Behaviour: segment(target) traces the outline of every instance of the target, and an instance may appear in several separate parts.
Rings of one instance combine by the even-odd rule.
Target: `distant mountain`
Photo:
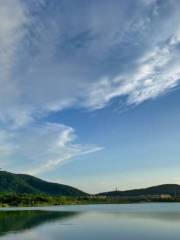
[[[0,171],[0,193],[18,193],[23,194],[21,193],[32,194],[47,194],[53,196],[59,195],[66,196],[72,196],[72,197],[89,195],[88,194],[80,190],[70,186],[62,184],[48,182],[36,177],[30,175],[22,174],[16,174],[4,171]],[[96,196],[106,196],[113,197],[117,196],[122,197],[131,197],[151,195],[158,195],[167,194],[173,196],[180,196],[180,185],[174,184],[165,184],[146,188],[129,190],[123,191],[113,191],[96,194]]]
[[[146,188],[138,189],[129,190],[123,191],[117,191],[105,192],[97,194],[97,195],[110,196],[128,197],[133,197],[147,195],[158,195],[167,194],[173,196],[178,195],[176,196],[180,196],[180,185],[174,184],[162,184],[164,185],[160,185]]]
[[[48,182],[40,179],[36,177],[24,174],[16,174],[4,171],[0,171],[0,192],[7,193],[16,193],[37,194],[44,194],[53,195],[74,196],[82,196],[87,194],[83,192],[78,189],[75,188],[70,186],[61,184]]]

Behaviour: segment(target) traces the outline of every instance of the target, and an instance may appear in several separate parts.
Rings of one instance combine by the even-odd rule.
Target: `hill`
[[[78,189],[75,188],[70,186],[61,184],[48,182],[33,176],[28,175],[24,174],[16,174],[4,171],[0,171],[0,192],[3,193],[16,193],[23,194],[21,193],[32,194],[46,194],[54,196],[58,195],[67,196],[83,196],[87,194],[83,192]]]
[[[52,196],[65,196],[74,197],[83,196],[87,196],[88,194],[80,190],[70,186],[62,184],[48,182],[36,177],[30,175],[22,174],[16,174],[4,171],[0,171],[0,193],[6,193],[29,194],[46,194]],[[124,191],[115,191],[105,192],[94,195],[94,196],[121,197],[132,197],[152,195],[158,195],[167,194],[173,196],[180,196],[180,185],[174,184],[164,184],[161,185],[145,188],[128,190]]]
[[[180,196],[180,185],[174,184],[162,184],[164,185],[160,185],[146,188],[138,189],[129,190],[123,191],[115,191],[100,193],[96,195],[100,195],[112,197],[118,196],[121,197],[133,197],[149,195],[158,195],[167,194],[173,196]]]

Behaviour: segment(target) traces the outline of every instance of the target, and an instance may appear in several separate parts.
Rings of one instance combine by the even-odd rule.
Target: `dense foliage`
[[[163,198],[150,196],[128,197],[123,197],[125,198],[119,197],[97,196],[80,196],[78,197],[60,196],[38,195],[27,194],[5,193],[1,193],[0,196],[0,207],[13,207],[13,206],[17,207],[30,206],[41,206],[58,205],[91,204],[111,204],[130,203],[151,202],[180,202],[180,198],[179,197]]]
[[[95,195],[90,195],[83,192],[75,188],[65,185],[54,183],[47,182],[35,177],[29,175],[21,174],[15,174],[3,171],[0,171],[0,207],[9,206],[39,206],[52,205],[75,204],[80,204],[119,203],[147,202],[152,201],[180,201],[180,186],[173,184],[166,184],[148,188],[142,189],[138,189],[126,191],[117,191],[102,193]]]
[[[73,204],[78,204],[79,202],[78,198],[76,197],[55,196],[44,195],[42,194],[37,195],[27,194],[5,193],[1,193],[0,196],[0,206],[39,206],[54,205]]]
[[[55,195],[60,196],[58,195],[65,196],[82,196],[86,195],[85,193],[77,189],[70,186],[64,185],[63,184],[51,183],[29,175],[21,174],[16,174],[3,171],[0,171],[0,192],[7,193],[14,193],[25,194],[23,193],[30,194],[45,194],[53,196]]]

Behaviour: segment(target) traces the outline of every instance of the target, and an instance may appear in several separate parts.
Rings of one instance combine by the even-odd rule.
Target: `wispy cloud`
[[[136,66],[132,72],[118,75],[112,78],[108,77],[105,77],[95,83],[89,88],[87,92],[85,106],[90,108],[95,109],[103,108],[109,101],[115,97],[127,96],[127,104],[138,104],[146,100],[155,98],[165,93],[171,89],[177,86],[180,82],[180,71],[179,66],[180,62],[179,55],[179,50],[180,40],[177,33],[170,39],[168,43],[161,44],[161,46],[156,46],[155,49],[149,52],[142,56],[142,58],[137,60]]]
[[[0,159],[4,167],[12,168],[17,171],[20,171],[20,169],[24,172],[37,175],[44,172],[51,171],[67,161],[72,158],[77,157],[98,151],[102,150],[102,147],[94,145],[90,145],[74,143],[77,137],[73,128],[61,124],[53,123],[47,123],[45,124],[35,125],[22,130],[15,130],[11,131],[5,130],[1,130],[0,135],[0,141],[1,145],[0,152]]]
[[[28,21],[23,4],[18,0],[10,1],[12,0],[8,0],[6,1],[1,1],[0,6],[0,56],[1,70],[1,74],[5,75],[6,78],[9,77],[9,73],[11,72],[13,66],[16,62],[16,57],[18,46],[25,35],[26,30],[25,27]]]
[[[0,151],[5,155],[14,151],[16,156],[18,150],[21,155],[21,159],[34,159],[35,168],[44,171],[51,168],[70,158],[100,150],[98,146],[88,146],[74,143],[74,128],[60,125],[50,125],[45,122],[42,116],[49,116],[56,111],[62,111],[66,108],[84,108],[94,110],[104,108],[114,97],[126,97],[126,105],[139,104],[144,101],[158,97],[179,85],[180,73],[179,67],[180,35],[179,1],[147,1],[143,0],[135,1],[88,1],[57,1],[36,0],[29,1],[13,0],[1,0],[0,5],[0,123],[8,138],[3,138]],[[35,165],[35,159],[40,159],[39,168]],[[38,126],[41,121],[42,127]],[[32,136],[36,136],[36,141]],[[31,130],[34,135],[30,134]]]
[[[178,1],[171,2],[145,1],[140,0],[135,2],[130,1],[122,2],[115,1],[110,5],[108,1],[104,3],[93,1],[88,4],[81,4],[81,10],[72,0],[68,3],[56,1],[52,4],[47,1],[16,1],[2,1],[0,6],[1,12],[0,43],[1,49],[0,60],[2,69],[5,74],[1,74],[0,80],[3,87],[0,91],[2,98],[0,102],[0,117],[4,122],[12,120],[17,127],[27,124],[38,113],[46,112],[46,114],[72,107],[83,107],[93,109],[102,108],[115,97],[127,96],[127,104],[140,103],[148,99],[154,98],[166,92],[178,84],[179,74],[178,67],[179,39],[180,25],[178,9]],[[13,20],[8,17],[13,14]],[[68,14],[69,11],[77,14]],[[78,13],[81,11],[81,18]]]
[[[15,76],[16,68],[21,58],[21,54],[20,51],[22,44],[27,32],[26,29],[30,19],[29,19],[27,14],[25,5],[23,5],[21,1],[17,0],[12,1],[10,0],[4,1],[4,0],[0,2],[0,86],[1,84],[0,93],[1,96],[0,101],[0,119],[2,123],[10,122],[11,125],[18,126],[28,123],[31,118],[29,112],[20,102],[20,98],[22,93],[21,88],[16,80]]]

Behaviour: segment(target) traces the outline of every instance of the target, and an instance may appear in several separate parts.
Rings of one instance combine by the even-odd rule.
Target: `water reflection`
[[[78,215],[78,212],[65,212],[45,211],[39,211],[41,210],[36,211],[32,211],[28,210],[30,211],[0,211],[0,236],[13,232],[18,232],[32,229],[46,223],[49,223],[57,221],[61,221],[65,219],[70,218],[76,215]]]
[[[179,240],[180,236],[180,204],[142,204],[140,205],[108,205],[79,206],[71,206],[48,208],[41,210],[4,211],[0,212],[0,239],[5,240],[74,240],[125,240]],[[73,210],[75,211],[67,211],[69,209]]]

